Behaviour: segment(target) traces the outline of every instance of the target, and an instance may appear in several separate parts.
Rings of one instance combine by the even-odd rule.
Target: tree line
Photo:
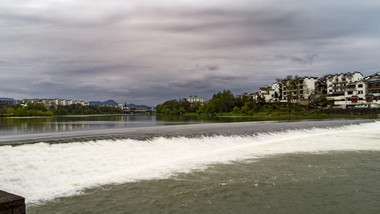
[[[167,101],[162,104],[157,105],[156,110],[157,114],[174,115],[196,114],[201,115],[201,114],[214,115],[245,115],[274,114],[272,115],[281,114],[289,114],[309,112],[313,110],[328,106],[326,98],[322,96],[310,101],[309,105],[306,106],[295,103],[271,102],[266,102],[262,97],[257,100],[247,97],[235,97],[230,90],[224,90],[213,95],[211,100],[204,104],[198,103],[189,103],[186,99],[178,100],[171,100]]]
[[[89,106],[84,106],[79,104],[75,104],[66,106],[54,106],[48,107],[44,104],[40,103],[28,103],[26,107],[24,107],[20,104],[15,104],[4,106],[0,106],[0,116],[42,116],[65,115],[76,115],[99,114],[119,114],[124,113],[122,109],[116,107],[104,106],[97,106],[93,105]]]

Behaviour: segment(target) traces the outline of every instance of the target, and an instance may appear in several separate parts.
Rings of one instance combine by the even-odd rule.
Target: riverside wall
[[[380,115],[380,108],[351,108],[349,109],[326,109],[321,111],[322,113],[331,114],[343,114],[360,115],[370,115],[375,117]]]

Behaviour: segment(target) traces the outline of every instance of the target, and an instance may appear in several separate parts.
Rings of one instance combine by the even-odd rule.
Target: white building
[[[123,110],[124,109],[124,105],[122,104],[117,104],[116,107],[122,109]]]
[[[27,103],[41,103],[47,106],[47,107],[54,106],[63,106],[75,104],[79,104],[85,106],[89,104],[83,101],[74,100],[56,99],[22,99],[24,100],[19,100],[18,103],[26,107]]]
[[[188,98],[185,98],[188,102],[193,103],[203,103],[203,99],[198,97],[199,96],[194,95],[190,95]]]
[[[345,90],[348,89],[348,85],[363,79],[363,75],[359,72],[349,73],[351,72],[347,73],[344,73],[332,75],[328,75],[324,78],[326,78],[327,92],[327,98],[328,100],[341,101],[345,100]]]
[[[347,88],[345,89],[344,94],[346,100],[356,99],[361,100],[365,100],[366,94],[367,83],[364,81],[362,80],[347,84]]]
[[[67,101],[65,100],[60,99],[58,102],[58,105],[64,106],[67,105]]]
[[[351,83],[348,83],[347,86],[344,91],[344,99],[338,100],[334,100],[334,105],[340,108],[344,109],[349,108],[356,107],[360,105],[366,105],[366,93],[367,83],[362,80]]]
[[[269,102],[278,101],[280,96],[280,85],[277,83],[275,83],[270,86],[261,87],[259,93],[260,96],[267,102]]]
[[[344,89],[344,96],[334,96],[334,105],[339,108],[359,108],[376,107],[380,107],[380,72],[378,73],[355,82],[348,83]]]

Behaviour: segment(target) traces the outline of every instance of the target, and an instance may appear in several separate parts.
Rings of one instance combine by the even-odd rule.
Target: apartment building
[[[54,106],[64,106],[68,105],[77,104],[85,106],[89,105],[89,104],[83,101],[74,100],[56,99],[24,99],[22,100],[18,100],[18,103],[24,106],[25,106],[29,103],[40,103],[46,105],[47,107]]]
[[[314,77],[296,77],[294,78],[288,78],[284,80],[282,80],[281,84],[282,92],[281,96],[282,98],[281,102],[291,102],[296,103],[307,104],[311,95],[314,94],[318,80],[318,78]]]
[[[363,79],[363,75],[359,72],[355,72],[353,73],[347,72],[349,73],[344,73],[332,75],[328,75],[323,78],[326,80],[327,90],[327,98],[328,100],[339,101],[343,101],[347,98],[345,96],[345,92],[348,88],[350,86],[348,85]]]

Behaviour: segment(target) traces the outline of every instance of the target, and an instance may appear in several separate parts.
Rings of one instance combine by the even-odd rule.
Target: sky
[[[120,103],[144,104],[154,106],[167,100],[184,98],[190,95],[197,95],[206,100],[219,91],[230,90],[236,95],[246,92],[256,92],[260,87],[271,84],[289,75],[320,77],[324,75],[360,71],[365,77],[380,71],[380,1],[366,0],[303,0],[211,0],[205,1],[193,0],[13,0],[0,0],[0,97],[10,97],[15,99],[36,98],[50,98],[73,99],[88,101],[113,99]]]

